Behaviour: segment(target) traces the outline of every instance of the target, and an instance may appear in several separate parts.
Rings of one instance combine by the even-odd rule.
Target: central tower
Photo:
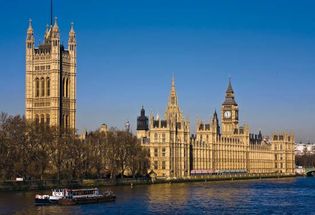
[[[221,108],[221,113],[222,131],[222,135],[226,136],[230,136],[234,134],[235,128],[236,130],[239,126],[238,127],[239,119],[239,114],[238,105],[235,100],[234,93],[231,82],[231,80],[229,80],[229,82],[228,87],[226,91],[225,100],[222,105]]]

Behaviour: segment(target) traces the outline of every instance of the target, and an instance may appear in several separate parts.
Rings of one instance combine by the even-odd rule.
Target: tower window
[[[37,77],[35,80],[35,97],[39,97],[39,80]]]
[[[166,169],[166,162],[164,161],[162,161],[162,168],[163,170]]]
[[[62,85],[62,97],[65,97],[65,93],[66,89],[65,84],[65,78],[63,78]]]
[[[39,124],[39,116],[37,114],[35,117],[35,125],[38,126]]]
[[[45,96],[45,82],[44,78],[41,78],[41,95],[42,97]]]
[[[66,96],[68,99],[69,95],[69,80],[67,77],[66,82]]]
[[[166,155],[166,149],[164,148],[162,148],[162,156],[165,157]]]
[[[41,125],[43,125],[45,120],[44,118],[44,114],[42,114],[41,117],[40,121]]]
[[[50,125],[50,115],[48,113],[46,116],[46,124],[48,128]]]
[[[69,127],[69,117],[70,116],[66,115],[66,125],[65,126],[67,130]]]
[[[50,96],[50,80],[49,76],[46,80],[46,85],[47,93],[46,91],[47,96]]]

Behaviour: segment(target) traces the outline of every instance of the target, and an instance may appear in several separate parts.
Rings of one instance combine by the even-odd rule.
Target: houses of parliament
[[[137,137],[140,141],[142,146],[147,149],[150,161],[150,171],[155,173],[157,177],[174,178],[182,178],[200,174],[241,173],[283,173],[294,174],[295,162],[294,147],[295,141],[294,135],[285,132],[272,134],[271,137],[264,137],[260,131],[259,134],[251,134],[248,125],[239,126],[239,107],[236,101],[234,91],[232,87],[231,81],[229,81],[224,100],[221,107],[221,113],[214,112],[212,118],[204,121],[198,121],[196,125],[196,134],[191,134],[190,127],[190,123],[184,116],[180,110],[178,99],[176,92],[174,78],[173,80],[164,118],[150,116],[150,120],[145,114],[144,108],[141,109],[141,113],[137,120]]]
[[[214,112],[212,118],[204,121],[198,121],[196,127],[196,134],[191,134],[190,123],[181,112],[175,86],[174,78],[171,84],[171,89],[164,118],[150,116],[150,120],[145,114],[143,107],[137,121],[137,137],[143,146],[148,152],[150,163],[149,171],[153,172],[159,177],[174,177],[178,178],[190,176],[196,174],[208,174],[229,172],[268,173],[294,173],[295,164],[294,149],[294,135],[287,133],[275,133],[270,137],[265,137],[261,134],[251,134],[248,125],[239,126],[239,107],[236,101],[231,81],[228,85],[224,101],[221,107],[221,113]],[[60,32],[56,18],[54,24],[47,25],[43,41],[39,46],[35,47],[34,29],[30,20],[26,38],[26,72],[25,95],[25,116],[27,120],[67,129],[75,129],[76,121],[76,35],[72,23],[70,28],[67,49],[60,42]]]

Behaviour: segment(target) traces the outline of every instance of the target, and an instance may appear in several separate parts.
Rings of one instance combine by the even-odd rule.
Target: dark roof
[[[229,80],[228,89],[227,87],[226,93],[234,93],[231,82],[231,80]]]
[[[234,92],[232,87],[231,80],[229,80],[228,89],[227,87],[226,93],[225,100],[223,104],[224,105],[237,105],[237,104],[234,98]]]
[[[224,102],[223,105],[237,105],[236,100],[235,102],[234,97],[226,97]]]

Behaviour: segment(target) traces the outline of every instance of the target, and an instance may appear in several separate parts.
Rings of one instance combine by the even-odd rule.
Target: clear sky
[[[83,1],[73,0],[55,0],[54,15],[58,17],[62,40],[66,46],[70,22],[74,21],[78,47],[77,90],[77,128],[96,129],[102,123],[121,128],[128,119],[134,128],[141,106],[144,105],[148,114],[164,114],[170,89],[172,73],[175,73],[177,93],[182,112],[191,120],[193,134],[196,118],[208,120],[215,109],[219,110],[223,101],[229,76],[231,77],[240,111],[240,121],[250,125],[252,132],[257,132],[260,128],[265,135],[274,130],[296,131],[297,141],[315,141],[315,5],[315,1],[266,0],[262,1],[248,1],[174,0],[124,0],[95,0]],[[28,19],[32,17],[35,34],[36,44],[43,40],[45,25],[50,21],[50,0],[23,0],[7,1],[1,0],[0,15],[0,100],[0,110],[12,114],[24,114],[25,42]]]

